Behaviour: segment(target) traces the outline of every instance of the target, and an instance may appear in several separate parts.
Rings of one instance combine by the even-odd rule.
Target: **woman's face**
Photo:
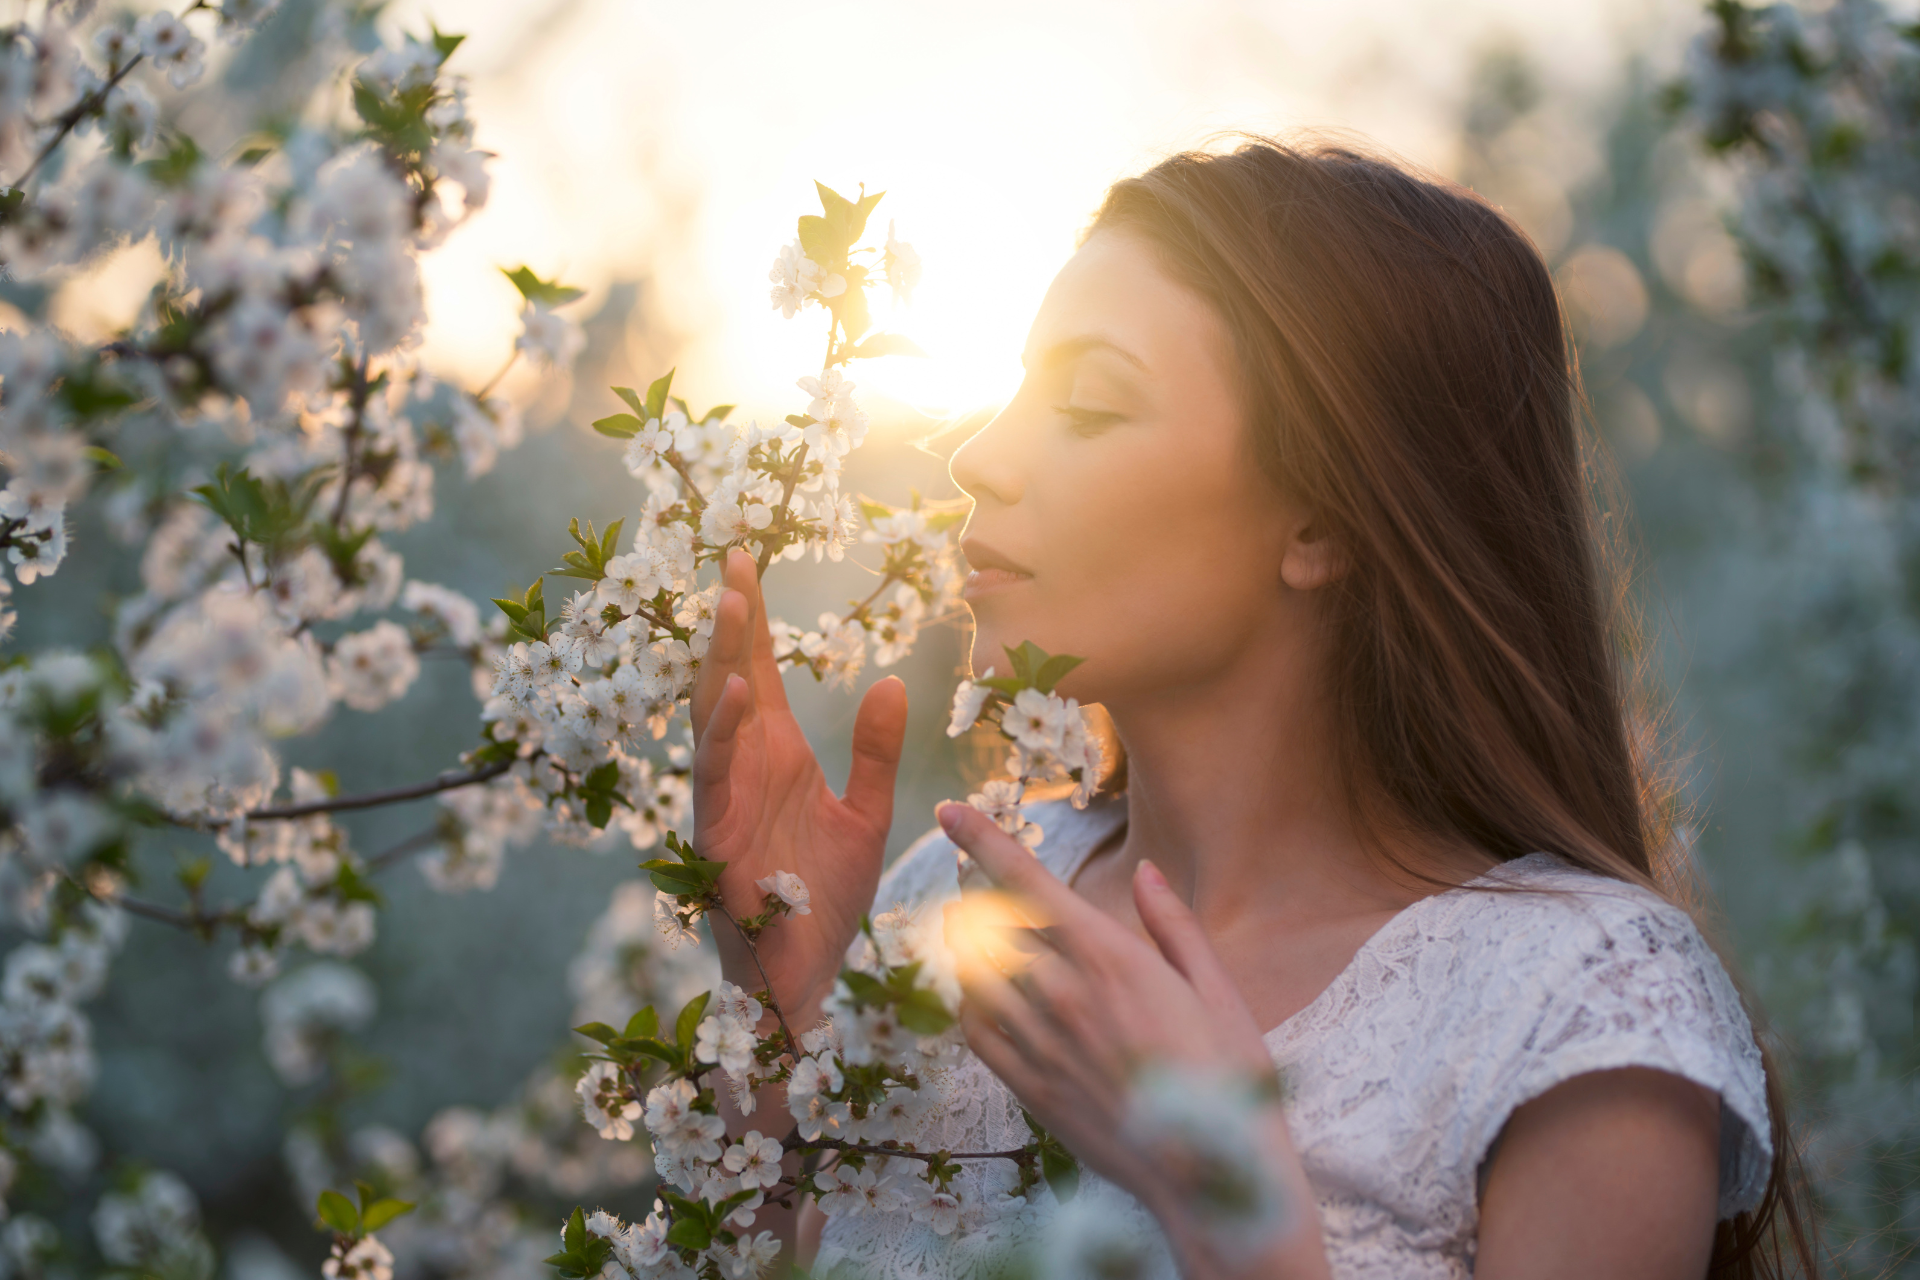
[[[972,569],[965,593],[977,621],[972,667],[1009,670],[1003,648],[1030,640],[1046,651],[1086,658],[1062,689],[1086,701],[1114,702],[1138,691],[1170,691],[1224,674],[1256,645],[1273,646],[1276,628],[1292,625],[1280,566],[1305,523],[1254,464],[1233,382],[1231,340],[1209,304],[1162,272],[1147,241],[1127,232],[1101,231],[1090,237],[1051,284],[1022,353],[1027,375],[1010,404],[951,458],[951,477],[976,502],[961,542]]]

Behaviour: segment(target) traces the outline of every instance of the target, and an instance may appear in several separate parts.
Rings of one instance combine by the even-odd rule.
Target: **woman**
[[[730,865],[722,888],[748,910],[757,878],[787,868],[810,884],[815,911],[766,935],[762,960],[792,1023],[812,1021],[862,912],[903,902],[932,910],[954,893],[956,845],[1048,923],[1054,949],[1013,982],[988,965],[971,968],[963,1023],[972,1052],[942,1113],[925,1117],[922,1144],[976,1150],[1020,1145],[1023,1104],[1091,1170],[1082,1197],[1160,1228],[1167,1275],[1688,1277],[1765,1274],[1783,1239],[1800,1242],[1779,1095],[1730,980],[1675,897],[1682,873],[1619,666],[1619,620],[1583,472],[1568,341],[1548,271],[1526,238],[1472,193],[1340,146],[1252,141],[1229,155],[1182,154],[1115,186],[1035,318],[1017,396],[951,460],[953,480],[976,501],[965,535],[977,668],[1024,640],[1085,659],[1060,690],[1110,713],[1123,774],[1085,814],[1056,805],[1036,859],[968,807],[951,804],[876,890],[906,709],[898,681],[876,683],[861,705],[845,797],[834,797],[785,705],[749,561],[736,555],[696,697],[696,845]],[[1278,1066],[1288,1090],[1259,1123],[1272,1174],[1307,1211],[1250,1256],[1228,1257],[1190,1215],[1175,1180],[1122,1137],[1131,1070],[1143,1061]],[[971,1275],[1011,1233],[1036,1230],[1056,1208],[1044,1190],[1014,1226],[948,1237],[901,1211],[796,1223],[799,1251],[868,1274]],[[990,1199],[1010,1167],[985,1161],[964,1175],[963,1198]],[[757,988],[750,959],[721,939],[728,977]]]

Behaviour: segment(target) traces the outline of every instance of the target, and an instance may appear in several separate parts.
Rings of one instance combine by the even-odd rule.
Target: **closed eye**
[[[1089,436],[1095,434],[1113,422],[1121,419],[1123,415],[1114,412],[1094,410],[1067,404],[1053,406],[1056,412],[1069,419],[1072,428],[1076,433]]]

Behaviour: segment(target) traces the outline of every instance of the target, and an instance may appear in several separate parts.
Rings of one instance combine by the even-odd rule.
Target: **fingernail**
[[[1150,859],[1143,859],[1139,865],[1141,876],[1153,887],[1164,889],[1170,888],[1169,883],[1164,875]]]
[[[964,807],[957,802],[947,801],[936,808],[936,817],[942,828],[950,835],[956,830],[963,816]]]

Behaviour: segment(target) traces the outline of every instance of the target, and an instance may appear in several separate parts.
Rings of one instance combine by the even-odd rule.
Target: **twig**
[[[340,490],[330,523],[337,532],[340,528],[345,516],[356,463],[356,447],[363,428],[368,391],[368,354],[363,348],[351,390],[352,418],[345,434],[344,449],[344,462]]]
[[[784,525],[790,517],[791,498],[804,465],[808,450],[807,444],[803,441],[796,452],[784,482],[780,510],[780,524]],[[757,576],[763,576],[771,560],[773,549],[771,542],[762,539],[760,553],[756,561]]]
[[[146,57],[143,52],[136,54],[95,91],[74,104],[56,120],[57,132],[40,150],[23,174],[11,186],[15,189],[23,188],[82,118],[99,108],[104,102],[107,94]]]
[[[424,797],[490,780],[506,772],[512,767],[513,760],[495,762],[464,774],[444,775],[431,781],[387,790],[326,798],[320,800],[248,811],[245,816],[251,820],[271,820],[297,818],[319,813],[370,808]]]
[[[490,393],[516,362],[520,354],[520,349],[516,346],[500,369],[473,395],[476,402],[484,401],[485,397]]]
[[[439,843],[442,837],[438,827],[419,832],[367,860],[364,870],[369,874],[376,874],[397,863],[408,856]]]
[[[786,1042],[787,1050],[797,1060],[801,1053],[801,1047],[789,1027],[757,951],[757,946],[722,903],[716,901],[716,908],[735,930],[746,947],[759,973],[767,995],[768,1006],[774,1014]]]
[[[1032,1157],[1027,1148],[993,1152],[965,1152],[927,1153],[849,1142],[833,1139],[820,1138],[811,1140],[799,1139],[791,1149],[797,1150],[803,1147],[878,1156],[893,1156],[932,1162],[938,1155],[948,1160],[969,1160],[1002,1159],[1023,1162]]]

